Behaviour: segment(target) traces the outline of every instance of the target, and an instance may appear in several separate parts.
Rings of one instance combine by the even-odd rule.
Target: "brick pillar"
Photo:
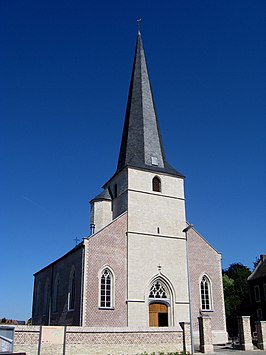
[[[183,331],[183,350],[186,354],[187,353],[189,352],[191,355],[191,327],[189,322],[181,322],[179,323]]]
[[[238,327],[239,335],[240,349],[243,350],[250,351],[254,350],[252,342],[251,330],[250,325],[250,316],[242,316],[238,317]]]
[[[266,321],[258,321],[260,322],[256,322],[257,333],[258,339],[257,347],[262,350],[266,350]]]
[[[203,353],[209,353],[214,352],[214,350],[212,342],[212,333],[211,318],[208,316],[200,316],[199,318],[198,316],[199,325],[200,345],[200,351]]]

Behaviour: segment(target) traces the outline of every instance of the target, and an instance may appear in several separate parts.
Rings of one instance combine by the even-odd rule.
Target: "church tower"
[[[151,86],[140,32],[138,32],[136,47],[120,150],[117,169],[114,175],[103,187],[104,191],[91,201],[91,224],[95,225],[95,232],[99,231],[125,212],[127,216],[127,301],[128,327],[163,326],[178,326],[179,322],[189,321],[189,306],[186,238],[183,231],[186,226],[184,191],[184,176],[173,168],[167,161],[164,150],[153,98]]]

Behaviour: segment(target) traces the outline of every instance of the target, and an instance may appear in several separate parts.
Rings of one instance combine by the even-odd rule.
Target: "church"
[[[194,227],[186,222],[184,186],[184,176],[167,162],[160,131],[140,32],[138,32],[133,66],[117,168],[114,174],[102,187],[102,192],[90,200],[91,235],[66,254],[34,274],[32,325],[69,325],[73,326],[140,329],[159,327],[180,327],[179,322],[188,322],[192,324],[194,339],[198,340],[198,317],[202,315],[211,316],[213,344],[225,344],[227,340],[221,266],[221,255],[198,233]]]

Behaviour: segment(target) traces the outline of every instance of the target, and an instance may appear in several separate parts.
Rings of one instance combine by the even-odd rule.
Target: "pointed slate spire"
[[[117,172],[127,166],[142,168],[165,172],[184,177],[178,172],[168,164],[166,160],[161,136],[156,113],[153,98],[146,62],[140,30],[138,31],[136,47],[128,98],[126,113],[123,132],[117,169]]]

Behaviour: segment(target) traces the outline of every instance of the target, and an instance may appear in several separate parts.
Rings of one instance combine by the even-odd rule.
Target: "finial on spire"
[[[138,34],[140,34],[141,28],[141,21],[142,21],[140,17],[139,19],[137,19],[138,30]]]

